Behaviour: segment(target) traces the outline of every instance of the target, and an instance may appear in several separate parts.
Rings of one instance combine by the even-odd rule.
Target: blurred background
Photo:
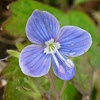
[[[42,11],[44,10],[49,12],[52,14],[59,20],[61,27],[65,25],[74,25],[86,30],[90,33],[92,37],[93,43],[89,51],[83,55],[79,57],[75,58],[71,58],[75,64],[76,68],[76,74],[74,78],[70,81],[69,80],[64,91],[61,97],[61,100],[100,100],[100,0],[0,0],[0,59],[2,59],[9,56],[9,55],[6,51],[9,49],[15,50],[20,53],[23,47],[24,47],[29,44],[31,44],[28,40],[25,33],[25,27],[27,20],[32,13],[35,9],[38,9]],[[16,58],[15,54],[13,54],[15,57],[12,57],[4,60],[0,60],[0,100],[41,100],[39,99],[34,99],[34,97],[24,93],[17,88],[21,87],[26,87],[31,89],[25,81],[24,78],[27,78],[27,76],[23,75],[20,69],[18,61],[18,58]],[[40,91],[43,100],[55,100],[55,96],[53,91],[47,78],[43,76],[44,77],[36,78],[30,78]],[[58,91],[60,91],[61,88],[64,82],[65,81],[58,79],[52,72],[53,79],[55,80],[55,84]]]

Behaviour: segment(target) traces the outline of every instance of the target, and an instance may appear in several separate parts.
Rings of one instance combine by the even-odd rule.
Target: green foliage
[[[20,66],[19,68],[19,63],[18,58],[12,57],[9,59],[9,62],[6,68],[2,71],[1,75],[5,76],[7,79],[18,79],[25,76],[21,71]]]
[[[97,1],[95,0],[75,0],[75,5],[77,5],[90,1]]]
[[[92,83],[93,74],[93,70],[88,60],[89,60],[87,56],[88,55],[84,55],[80,57],[76,57],[78,58],[74,60],[74,61],[76,68],[76,73],[73,79],[72,80],[73,83],[83,95],[90,95],[91,91]]]
[[[35,85],[33,81],[30,77],[26,78],[25,77],[25,81],[29,84],[32,89],[33,87],[33,90],[37,93],[38,97],[41,97],[41,95],[39,91]]]
[[[64,90],[64,91],[61,96],[61,100],[74,100],[78,91],[77,90],[74,85],[69,83],[68,81],[67,84]],[[56,87],[58,91],[60,91],[64,83],[65,82],[59,79],[57,79],[56,82]],[[72,93],[72,91],[73,91],[73,92]]]
[[[99,44],[95,42],[93,42],[91,49],[89,53],[90,62],[93,68],[99,68],[100,66],[100,52],[99,54],[100,50],[100,44]]]
[[[17,88],[19,85],[18,80],[9,80],[5,89],[5,100],[31,100],[29,99],[31,98],[26,95],[20,92]],[[23,82],[22,81],[22,83],[23,83]]]
[[[14,57],[20,58],[19,57],[20,53],[18,51],[12,50],[7,50],[7,53],[13,56]]]
[[[80,27],[88,31],[92,34],[93,38],[97,38],[95,39],[99,41],[100,44],[99,38],[98,40],[98,35],[96,29],[94,25],[87,15],[85,15],[85,14],[78,11],[72,11],[67,14],[66,14],[59,10],[55,8],[45,5],[35,1],[29,0],[21,0],[18,2],[13,3],[10,7],[11,10],[13,15],[11,19],[11,20],[8,21],[4,26],[5,29],[11,34],[17,36],[15,35],[25,36],[25,27],[27,20],[32,13],[35,9],[44,10],[45,10],[53,14],[59,21],[61,25],[61,27],[65,25],[75,25]]]
[[[20,43],[17,43],[16,46],[20,52],[21,52],[24,47],[24,45]]]
[[[55,8],[53,8],[44,4],[42,4],[38,2],[30,0],[19,0],[19,2],[14,2],[16,3],[11,4],[10,8],[12,12],[13,16],[12,16],[11,20],[8,21],[4,26],[5,29],[11,34],[15,36],[17,35],[18,37],[18,35],[23,36],[25,36],[25,29],[26,23],[28,19],[32,13],[35,9],[45,10],[48,11],[56,16],[57,16],[58,20],[59,19],[63,16],[62,15],[63,12]]]
[[[95,41],[99,43],[100,43],[100,38],[99,40],[100,35],[99,35],[95,26],[90,18],[85,14],[79,11],[72,10],[74,11],[71,11],[67,14],[65,14],[61,17],[60,22],[61,26],[72,25],[77,26],[81,28],[86,30],[91,34],[93,41]]]
[[[81,12],[73,10],[66,14],[60,10],[35,1],[29,0],[20,0],[11,4],[10,8],[12,12],[12,16],[10,20],[4,25],[4,27],[11,35],[16,36],[26,36],[25,33],[25,29],[26,23],[29,17],[35,9],[44,10],[45,10],[53,14],[59,21],[61,25],[61,27],[65,25],[74,25],[86,30],[91,34],[93,40],[93,44],[87,55],[80,57],[74,59],[75,64],[76,68],[76,74],[72,81],[73,83],[78,89],[82,94],[89,94],[91,89],[90,85],[91,87],[92,70],[91,66],[95,67],[99,67],[100,63],[99,61],[100,57],[98,53],[100,49],[100,47],[96,44],[100,44],[100,40],[99,38],[100,36],[97,31],[95,26],[88,16],[85,14]],[[17,85],[16,79],[18,79],[22,77],[26,77],[22,73],[19,66],[18,59],[13,57],[9,59],[9,63],[7,67],[3,70],[2,75],[9,79],[13,79],[13,82],[9,81],[6,90],[7,88],[5,95],[7,99],[5,100],[14,100],[15,95],[12,95],[12,97],[8,97],[11,96],[10,93],[14,92]],[[62,100],[73,100],[77,91],[75,87],[71,84],[68,84],[62,96],[61,95]],[[48,79],[46,79],[43,81],[44,78],[38,78],[36,85],[37,83],[37,85],[41,84],[40,88],[45,91],[47,92],[47,91],[49,87]],[[63,83],[63,81],[61,80],[57,80],[60,81],[56,83],[57,89],[60,90]],[[18,44],[16,45],[20,52],[24,47],[24,46],[20,44]],[[26,98],[24,99],[23,95],[19,92],[17,93],[21,94],[19,96],[16,94],[19,97],[16,100],[20,100],[19,98],[23,98],[21,99],[26,100]],[[8,91],[9,87],[13,89],[10,92]],[[11,54],[13,55],[12,52]],[[57,84],[60,83],[62,84]],[[69,95],[66,95],[67,94]],[[11,99],[8,99],[9,98]]]

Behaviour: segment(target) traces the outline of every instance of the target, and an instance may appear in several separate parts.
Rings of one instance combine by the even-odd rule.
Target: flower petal
[[[91,35],[86,31],[78,27],[74,26],[65,26],[63,27],[62,27],[58,36],[59,36],[57,40],[61,45],[61,48],[59,50],[62,54],[72,57],[80,56],[81,55],[85,53],[90,47],[92,43]]]
[[[28,38],[32,43],[40,44],[44,45],[42,44],[45,44],[45,41],[47,41],[51,39],[52,38],[56,38],[56,34],[57,34],[60,28],[60,25],[57,19],[51,14],[46,11],[44,11],[34,10],[32,14],[28,20],[27,22],[26,29],[26,34]]]
[[[26,47],[22,50],[22,51],[19,57],[19,64],[21,69],[24,74],[30,76],[35,77],[39,77],[44,75],[47,74],[50,68],[51,63],[51,59],[50,55],[46,55],[44,52],[44,47],[36,45],[30,45]]]
[[[56,54],[55,53],[52,57],[52,62],[53,70],[56,76],[63,80],[69,80],[73,78],[75,74],[75,70],[76,72],[75,68],[74,63],[68,58],[64,56],[61,56],[61,57]],[[66,60],[63,60],[64,59]]]

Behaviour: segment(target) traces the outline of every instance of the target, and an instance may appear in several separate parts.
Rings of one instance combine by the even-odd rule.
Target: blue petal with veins
[[[76,71],[74,63],[68,58],[65,56],[75,57],[79,56],[85,53],[90,47],[92,43],[92,39],[90,34],[86,31],[76,26],[65,26],[60,29],[60,25],[58,21],[53,15],[46,11],[44,11],[34,10],[32,14],[29,18],[26,25],[26,34],[29,40],[33,43],[35,44],[31,45],[30,45],[24,48],[21,53],[19,57],[19,64],[21,69],[24,74],[30,76],[35,77],[39,77],[47,74],[48,73],[52,62],[53,69],[56,76],[63,80],[69,80],[73,78],[75,74],[75,70]]]

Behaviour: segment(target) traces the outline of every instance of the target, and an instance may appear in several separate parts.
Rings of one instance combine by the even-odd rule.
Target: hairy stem
[[[65,81],[63,85],[59,94],[60,97],[61,95],[62,94],[67,83],[67,81]]]
[[[49,79],[53,89],[55,93],[56,97],[57,100],[60,100],[60,97],[58,91],[56,89],[55,85],[51,76],[51,75],[49,71],[47,75]]]

